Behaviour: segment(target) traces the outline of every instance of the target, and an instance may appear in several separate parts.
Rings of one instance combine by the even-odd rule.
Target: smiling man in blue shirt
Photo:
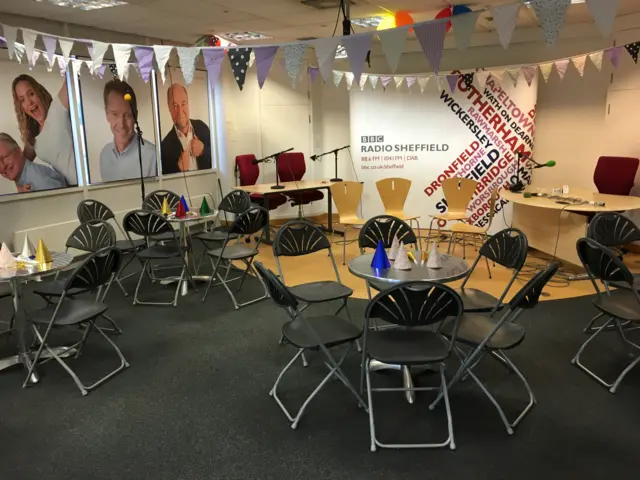
[[[0,133],[0,175],[6,179],[15,183],[18,192],[26,192],[62,188],[67,187],[67,183],[63,175],[52,168],[48,166],[35,163],[27,159],[22,150],[14,139],[9,135],[5,133]]]

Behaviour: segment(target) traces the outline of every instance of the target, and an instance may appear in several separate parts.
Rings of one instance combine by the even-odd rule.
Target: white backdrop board
[[[516,151],[531,152],[533,148],[535,110],[537,87],[535,79],[530,88],[523,78],[515,88],[507,79],[502,83],[494,77],[489,77],[486,86],[480,88],[476,81],[471,87],[460,77],[454,93],[439,89],[436,81],[432,79],[422,95],[417,87],[410,93],[403,86],[399,91],[390,86],[386,90],[352,89],[350,98],[351,142],[355,165],[360,179],[365,185],[363,197],[364,214],[366,218],[383,213],[384,209],[375,185],[378,180],[393,177],[407,178],[413,182],[405,206],[405,212],[410,215],[420,215],[425,223],[432,212],[446,212],[447,207],[442,193],[441,182],[449,177],[467,177],[479,182],[469,209],[472,223],[479,226],[487,226],[491,191],[507,184],[515,171]],[[506,219],[510,224],[510,213],[503,198],[496,203],[496,212],[491,232],[504,228]],[[521,174],[528,179],[529,172],[521,167]]]

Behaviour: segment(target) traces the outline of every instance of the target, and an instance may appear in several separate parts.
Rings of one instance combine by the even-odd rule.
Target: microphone
[[[316,161],[318,157],[318,155],[314,155],[316,154],[312,155],[311,154],[310,158],[312,161]]]
[[[556,162],[554,160],[550,160],[544,164],[538,164],[533,168],[536,169],[547,167],[551,168],[552,167],[556,166]]]

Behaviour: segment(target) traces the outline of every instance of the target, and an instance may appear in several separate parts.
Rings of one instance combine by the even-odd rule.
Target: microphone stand
[[[138,155],[140,174],[140,184],[142,200],[143,205],[146,197],[145,190],[144,175],[143,171],[142,156],[141,148],[144,143],[142,136],[142,132],[138,123],[137,106],[134,110],[133,105],[130,105],[131,107],[134,120],[138,147]]]
[[[291,152],[294,148],[293,147],[268,156],[258,160],[253,161],[254,164],[265,163],[269,161],[270,159],[274,158],[276,166],[276,185],[271,186],[271,189],[278,190],[284,189],[286,186],[279,184],[278,164],[279,156],[284,153]]]
[[[344,181],[338,177],[338,152],[345,149],[350,148],[350,144],[324,153],[319,155],[312,156],[312,160],[316,160],[324,156],[332,154],[334,155],[334,165],[335,177],[329,180],[332,182],[339,182]]]
[[[517,159],[516,162],[516,181],[510,185],[510,191],[516,193],[522,192],[525,188],[524,184],[521,180],[519,170],[520,162],[521,158],[527,156],[521,152],[516,152]]]

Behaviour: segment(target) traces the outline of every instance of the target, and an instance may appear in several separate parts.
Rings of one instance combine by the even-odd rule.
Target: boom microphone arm
[[[333,154],[334,156],[335,173],[335,177],[330,180],[332,182],[340,182],[343,180],[338,177],[338,152],[342,150],[350,148],[350,144],[324,153],[317,155],[311,155],[311,160],[315,161],[327,155]]]

